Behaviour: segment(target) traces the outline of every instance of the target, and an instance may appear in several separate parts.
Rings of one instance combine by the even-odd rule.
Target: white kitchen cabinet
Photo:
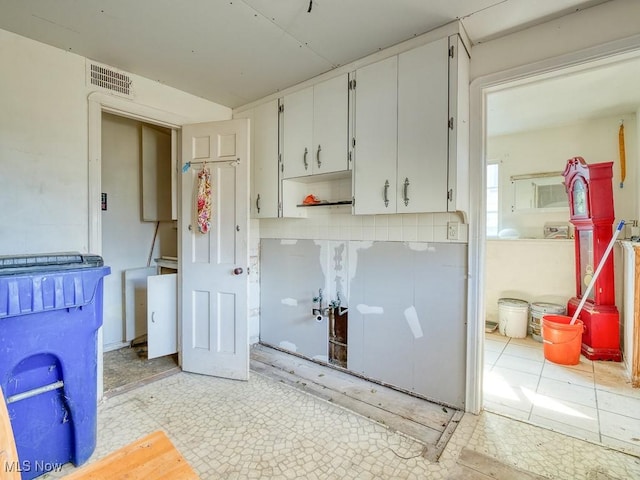
[[[314,86],[313,140],[314,155],[313,160],[313,174],[319,174],[349,170],[348,153],[348,106],[349,102],[348,75],[345,74],[320,83]]]
[[[251,209],[253,218],[278,218],[278,204],[279,200],[278,183],[279,179],[278,170],[278,155],[279,151],[278,144],[278,100],[273,100],[256,107],[253,112],[253,122],[252,126],[253,136],[253,152],[252,185],[251,196],[252,202]]]
[[[435,212],[466,210],[465,197],[468,187],[466,174],[468,170],[468,109],[468,56],[458,36],[453,35],[356,70],[355,119],[354,214],[369,214]]]
[[[397,213],[413,213],[429,211],[447,211],[448,169],[448,89],[449,85],[448,72],[449,68],[448,39],[444,38],[401,54],[398,59],[398,145],[396,194],[397,200]]]
[[[470,58],[462,41],[458,35],[449,36],[449,49],[452,55],[449,62],[449,84],[451,88],[449,98],[450,126],[449,133],[448,194],[448,211],[455,211],[468,212],[469,208],[469,110],[470,106],[469,93],[469,68]]]
[[[313,87],[309,87],[283,97],[283,138],[282,161],[282,179],[304,176],[312,174],[313,168],[311,161],[313,145]]]
[[[355,108],[355,155],[353,191],[355,199],[354,214],[396,213],[396,193],[397,127],[397,75],[398,57],[394,56],[367,66],[357,70],[355,75],[356,85]]]
[[[349,170],[348,147],[348,75],[344,74],[285,96],[283,100],[283,125],[282,178],[284,179]]]

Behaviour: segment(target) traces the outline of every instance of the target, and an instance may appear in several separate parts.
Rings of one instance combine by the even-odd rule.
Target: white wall
[[[485,304],[485,319],[491,321],[497,321],[499,298],[516,298],[531,302],[546,302],[559,304],[565,306],[568,300],[575,295],[574,240],[554,239],[520,239],[518,240],[488,240],[486,247]]]
[[[85,85],[85,58],[5,31],[0,29],[0,63],[3,67],[0,77],[0,191],[0,254],[8,254],[66,251],[86,252],[88,248],[88,120],[87,97],[93,89]],[[231,109],[132,74],[136,94],[134,102],[175,114],[188,123],[231,118]]]
[[[513,195],[510,177],[515,175],[557,171],[562,172],[568,159],[580,155],[589,163],[595,163],[613,161],[613,184],[616,219],[638,219],[638,213],[636,200],[638,193],[637,170],[639,155],[637,141],[635,112],[624,115],[595,119],[576,124],[487,138],[486,159],[498,159],[500,166],[500,199],[501,219],[500,228],[515,228],[525,238],[542,238],[544,222],[569,222],[569,210],[561,212],[512,212]],[[618,142],[619,123],[622,118],[625,124],[625,138],[627,165],[625,188],[619,188],[620,176],[620,168]]]
[[[640,34],[640,3],[636,0],[613,0],[599,5],[484,43],[476,45],[472,48],[470,75],[472,81],[476,78],[556,57],[599,46],[611,42]]]

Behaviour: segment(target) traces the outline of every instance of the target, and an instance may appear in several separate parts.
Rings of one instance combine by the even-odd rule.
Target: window
[[[487,164],[487,176],[486,209],[486,233],[487,237],[497,237],[499,229],[499,197],[498,193],[499,183],[499,166],[497,163]]]

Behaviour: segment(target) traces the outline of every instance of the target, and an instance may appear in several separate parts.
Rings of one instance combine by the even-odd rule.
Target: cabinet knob
[[[316,154],[316,159],[318,168],[322,167],[321,166],[320,154],[321,150],[321,145],[318,145],[318,148]]]
[[[233,274],[236,275],[241,275],[243,272],[243,268],[239,267],[237,267],[233,270]]]
[[[308,168],[308,162],[307,157],[308,153],[308,149],[305,147],[304,153],[303,156],[303,161],[305,169],[306,171]]]
[[[260,212],[260,208],[261,210],[260,203],[260,194],[258,194],[256,200],[256,208],[258,215]]]

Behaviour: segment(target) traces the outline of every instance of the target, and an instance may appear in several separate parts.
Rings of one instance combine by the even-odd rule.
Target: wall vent
[[[122,96],[133,97],[133,86],[131,78],[128,74],[118,71],[110,67],[93,62],[87,62],[87,84],[101,88]]]

